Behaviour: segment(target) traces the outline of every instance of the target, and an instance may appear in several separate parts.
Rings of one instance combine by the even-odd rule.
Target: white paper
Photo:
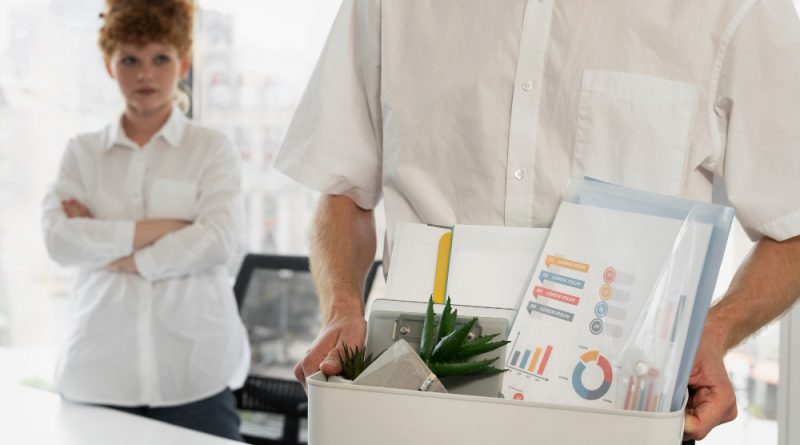
[[[439,243],[441,237],[452,229],[422,224],[406,223],[399,223],[397,226],[395,240],[385,292],[387,299],[410,301],[428,301],[433,292]]]
[[[663,320],[675,320],[676,304],[671,312],[656,307],[649,313],[645,311],[645,303],[676,248],[678,256],[692,255],[703,263],[711,232],[710,224],[690,223],[692,242],[675,245],[676,235],[684,228],[684,221],[573,204],[563,202],[522,301],[509,338],[511,342],[506,366],[511,370],[504,375],[503,394],[507,398],[601,408],[622,408],[628,398],[627,388],[620,386],[629,382],[632,365],[622,358],[640,360],[639,353],[660,356],[648,360],[665,362],[665,357],[680,356],[685,335],[675,333],[686,328]],[[688,318],[702,267],[694,267],[692,273],[670,283],[680,282],[680,289],[665,285],[668,290],[655,293],[664,305],[680,300],[680,295],[685,295],[681,313]],[[674,370],[656,369],[653,362],[644,362],[642,372],[678,372]],[[657,351],[639,351],[636,347],[658,343]],[[641,397],[648,404],[657,398],[651,389]],[[639,339],[631,334],[638,330],[652,336],[647,339]],[[665,335],[653,329],[660,324],[667,326]],[[662,388],[666,385],[663,378],[659,381]]]
[[[454,231],[447,285],[447,293],[454,303],[461,305],[507,308],[518,308],[527,284],[550,229],[467,225],[456,225]]]
[[[453,229],[453,239],[450,254],[446,293],[456,305],[517,309],[525,289],[550,229],[470,225],[456,225]],[[420,224],[402,223],[398,225],[386,289],[386,299],[427,302],[433,290],[440,237],[450,229]]]

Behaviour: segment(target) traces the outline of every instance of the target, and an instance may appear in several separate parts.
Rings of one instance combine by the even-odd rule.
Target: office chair
[[[234,292],[243,321],[248,331],[252,352],[251,369],[244,386],[235,392],[238,408],[252,412],[278,414],[283,416],[282,432],[279,438],[263,437],[265,433],[245,428],[242,434],[247,442],[256,445],[294,445],[300,443],[301,420],[307,417],[307,398],[302,386],[294,379],[293,370],[295,364],[304,354],[313,341],[321,325],[319,306],[309,270],[308,257],[255,254],[247,254],[236,278]],[[366,301],[381,263],[377,261],[370,266],[365,282],[364,297]]]

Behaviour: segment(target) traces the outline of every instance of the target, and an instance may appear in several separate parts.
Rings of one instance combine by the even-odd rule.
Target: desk
[[[57,394],[16,385],[0,382],[0,442],[4,445],[187,445],[231,445],[240,443],[111,409],[76,404],[64,401]]]

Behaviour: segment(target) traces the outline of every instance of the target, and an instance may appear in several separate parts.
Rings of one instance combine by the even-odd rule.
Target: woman
[[[107,0],[99,41],[108,73],[117,83],[127,105],[120,118],[101,131],[77,136],[68,143],[56,182],[45,198],[43,224],[46,245],[51,257],[61,265],[81,268],[78,281],[67,308],[68,330],[56,370],[59,389],[64,399],[109,406],[239,441],[239,421],[231,389],[242,385],[250,361],[245,331],[239,317],[225,264],[236,251],[242,218],[240,167],[236,153],[224,135],[188,121],[175,104],[178,81],[188,73],[194,8],[191,1]]]

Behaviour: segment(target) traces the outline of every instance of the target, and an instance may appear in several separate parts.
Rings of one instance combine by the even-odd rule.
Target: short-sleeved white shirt
[[[240,319],[226,265],[236,250],[243,225],[240,164],[237,154],[224,134],[191,123],[176,107],[161,130],[141,148],[128,138],[118,121],[99,132],[80,135],[69,142],[63,157],[58,177],[43,201],[43,230],[48,253],[60,264],[81,269],[66,308],[66,331],[55,374],[59,390],[65,398],[76,401],[125,406],[170,406],[196,401],[220,392],[227,387],[240,388],[249,368],[250,355],[246,332]],[[160,218],[185,220],[193,223],[133,252],[135,221]],[[87,205],[94,218],[67,218],[61,207],[62,200],[76,199]],[[109,271],[106,265],[132,253],[139,273]]]
[[[720,176],[742,223],[753,237],[764,235],[781,240],[800,234],[800,28],[791,0],[668,0],[649,2],[635,0],[579,1],[551,0],[345,0],[275,163],[277,169],[320,192],[349,195],[362,208],[372,208],[384,197],[390,246],[395,223],[405,221],[447,225],[458,223],[544,227],[550,225],[570,177],[589,176],[626,186],[702,200],[712,200],[712,176]]]

